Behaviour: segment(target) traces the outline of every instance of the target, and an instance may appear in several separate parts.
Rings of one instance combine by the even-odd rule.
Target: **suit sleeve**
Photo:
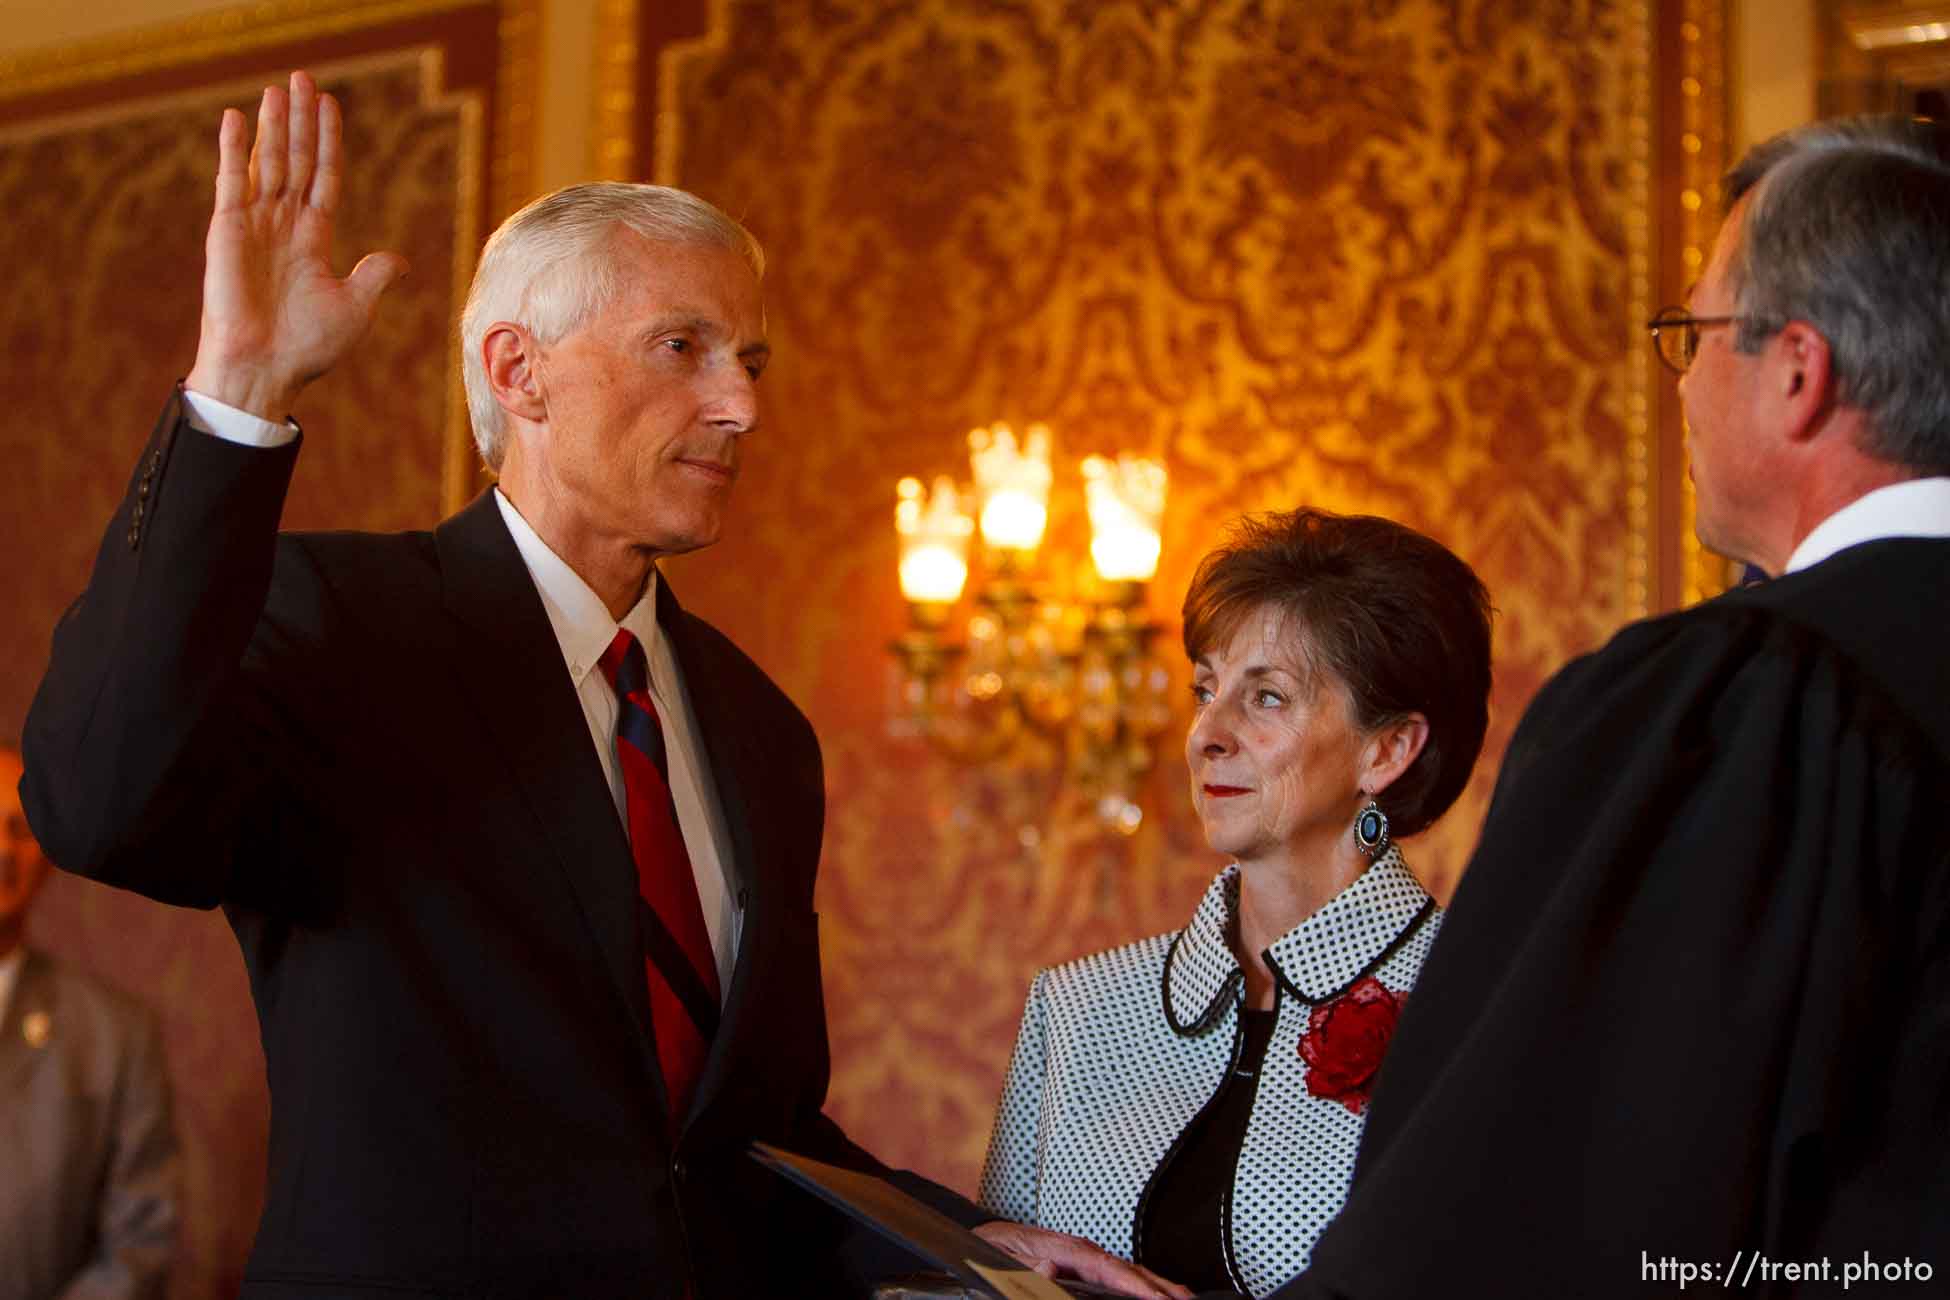
[[[50,663],[24,726],[22,802],[48,857],[64,869],[173,903],[210,907],[225,897],[232,844],[265,774],[261,730],[266,713],[251,687],[245,665],[271,582],[277,525],[298,445],[266,450],[233,444],[189,427],[179,394],[167,403],[99,550],[89,584],[55,628]]]
[[[1040,1107],[1047,1080],[1047,972],[1039,973],[1031,985],[999,1103],[979,1187],[978,1201],[1001,1218],[1032,1225],[1038,1222],[1039,1176],[1042,1128]]]
[[[98,1203],[95,1254],[86,1267],[63,1286],[57,1300],[160,1300],[166,1293],[179,1222],[181,1170],[164,1055],[157,1026],[146,1016],[130,1022],[129,1046],[113,1100],[112,1148]]]
[[[1945,767],[1901,708],[1821,639],[1765,611],[1731,604],[1635,627],[1542,691],[1514,738],[1480,841],[1381,1072],[1348,1203],[1318,1243],[1310,1269],[1279,1296],[1403,1297],[1482,1289],[1539,1294],[1638,1295],[1679,1281],[1655,1272],[1664,1259],[1725,1268],[1739,1251],[1780,1259],[1859,1258],[1864,1249],[1943,1260],[1945,1175],[1950,1159],[1950,1029],[1946,1029],[1944,927],[1950,920],[1950,856],[1942,819]]]

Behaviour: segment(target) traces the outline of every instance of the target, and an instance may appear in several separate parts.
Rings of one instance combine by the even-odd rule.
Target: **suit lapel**
[[[476,711],[486,719],[536,821],[539,838],[571,886],[600,959],[625,1006],[648,1071],[660,1080],[649,1024],[650,1011],[636,927],[637,885],[629,845],[590,739],[588,726],[540,597],[489,491],[435,531],[448,609],[467,627],[466,652],[456,657]]]

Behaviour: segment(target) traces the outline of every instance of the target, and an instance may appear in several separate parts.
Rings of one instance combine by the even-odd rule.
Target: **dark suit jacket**
[[[0,1244],[0,1300],[160,1300],[167,1288],[179,1216],[180,1164],[160,1035],[153,1016],[139,1004],[30,949],[0,1027]]]
[[[1888,540],[1850,548],[1811,569],[1623,630],[1604,650],[1571,664],[1538,694],[1509,748],[1480,841],[1381,1070],[1348,1202],[1285,1297],[1619,1296],[1677,1293],[1686,1282],[1750,1294],[1840,1295],[1846,1266],[1928,1264],[1940,1290],[1950,1258],[1950,662],[1942,637],[1950,590],[1950,541]],[[1868,1279],[1888,1294],[1930,1289],[1885,1273]]]
[[[813,896],[824,809],[820,754],[808,721],[746,656],[665,594],[658,616],[681,665],[733,841],[730,882],[747,908],[720,1032],[680,1135],[668,1139],[635,920],[633,861],[542,603],[494,504],[485,496],[431,533],[277,535],[274,529],[297,450],[236,447],[182,424],[177,399],[165,411],[102,547],[89,588],[64,619],[25,733],[25,808],[58,866],[171,903],[224,907],[243,949],[261,1025],[273,1105],[268,1198],[247,1274],[246,1296],[405,1294],[748,1297],[804,1287],[834,1246],[833,1220],[741,1154],[754,1137],[855,1167],[879,1168],[821,1114],[829,1072]]]

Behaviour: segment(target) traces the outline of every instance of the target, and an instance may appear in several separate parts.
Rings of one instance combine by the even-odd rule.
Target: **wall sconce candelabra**
[[[1168,673],[1150,650],[1159,627],[1146,614],[1146,589],[1158,566],[1167,474],[1161,463],[1132,457],[1087,457],[1081,465],[1091,530],[1092,573],[1076,565],[1074,598],[1059,599],[1036,562],[1047,528],[1052,480],[1050,433],[1044,425],[1030,426],[1022,438],[1000,423],[969,434],[974,488],[961,488],[944,475],[928,489],[914,477],[900,480],[896,510],[901,585],[909,613],[909,628],[891,647],[902,668],[902,722],[958,760],[1016,771],[1056,763],[1109,827],[1128,835],[1139,828],[1138,783],[1153,764],[1154,741],[1170,720]],[[964,644],[950,640],[951,614],[971,581],[971,545],[979,524],[982,546]]]

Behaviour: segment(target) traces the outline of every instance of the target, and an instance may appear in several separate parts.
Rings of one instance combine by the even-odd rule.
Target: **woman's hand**
[[[975,1233],[1047,1278],[1071,1277],[1126,1295],[1152,1300],[1192,1300],[1190,1290],[1166,1280],[1137,1265],[1124,1261],[1082,1238],[1004,1220],[995,1220],[974,1228]]]

